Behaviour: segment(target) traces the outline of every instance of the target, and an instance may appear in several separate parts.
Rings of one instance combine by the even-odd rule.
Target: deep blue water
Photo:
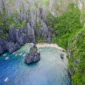
[[[48,47],[40,48],[39,49],[39,50],[41,54],[41,59],[38,63],[29,65],[26,65],[24,62],[24,56],[28,51],[29,53],[29,48],[32,46],[27,44],[18,51],[13,54],[11,54],[5,53],[4,55],[0,56],[0,85],[70,85],[70,79],[67,72],[67,66],[68,62],[66,56],[66,54],[64,53],[65,57],[63,61],[60,57],[60,54],[63,53],[62,51],[58,50],[55,48]]]

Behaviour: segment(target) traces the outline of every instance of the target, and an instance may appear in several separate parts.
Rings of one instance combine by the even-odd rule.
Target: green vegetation
[[[82,24],[80,22],[80,12],[78,8],[76,7],[75,9],[73,4],[71,4],[68,8],[68,11],[62,14],[62,16],[56,18],[56,23],[58,24],[55,24],[55,29],[58,34],[58,36],[57,40],[58,38],[57,42],[58,44],[66,49],[68,48],[69,44],[71,41],[73,36],[75,36],[75,33],[79,30],[80,30],[81,27],[82,29]]]
[[[8,31],[7,32],[8,28],[7,30],[8,26],[8,25],[6,21],[6,12],[5,7],[3,7],[2,11],[3,9],[2,13],[0,10],[0,37],[5,39],[7,37],[7,33]],[[4,2],[3,1],[3,6],[4,6]],[[5,33],[3,33],[4,30]]]
[[[37,43],[41,43],[45,42],[41,34],[40,36],[38,36],[36,37],[36,41]]]
[[[53,27],[55,31],[56,34],[57,32],[57,35],[53,35],[54,39],[53,38],[53,42],[58,44],[60,46],[66,49],[66,50],[70,50],[74,53],[72,53],[72,57],[69,60],[69,68],[72,74],[72,85],[84,85],[85,83],[85,51],[84,53],[85,49],[85,27],[84,25],[85,21],[84,17],[85,13],[83,12],[82,14],[76,5],[76,8],[74,4],[70,4],[68,8],[68,11],[64,12],[61,16],[57,17],[58,18],[51,16],[53,15],[48,15],[48,19],[50,27]]]
[[[49,5],[49,0],[43,0],[42,4],[44,5],[42,6],[48,7]]]
[[[19,20],[17,12],[13,13],[10,17],[8,17],[6,21],[7,21],[7,23],[11,24],[9,25],[9,29],[8,30],[13,26],[17,26],[15,27],[18,28],[18,29],[25,26],[26,25],[26,21],[25,20],[23,21]]]
[[[22,21],[18,19],[18,14],[16,12],[11,15],[10,17],[6,18],[6,13],[4,8],[2,13],[0,13],[0,37],[2,38],[6,38],[8,34],[10,28],[14,26],[18,29],[22,28],[20,27],[25,27],[26,25],[26,21],[24,20]],[[4,33],[1,31],[4,30]]]
[[[79,30],[79,31],[75,37],[73,38],[74,40],[72,44],[72,48],[73,54],[72,58],[69,59],[69,66],[72,71],[72,68],[75,67],[75,72],[73,76],[72,77],[72,83],[78,85],[84,85],[85,83],[85,51],[84,53],[85,48],[84,50],[85,44],[85,26],[83,29]],[[74,63],[77,62],[77,64]]]
[[[36,29],[40,29],[42,26],[42,22],[39,18],[39,23],[37,23],[36,28]]]

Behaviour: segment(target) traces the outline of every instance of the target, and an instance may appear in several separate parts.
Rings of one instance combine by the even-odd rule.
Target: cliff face
[[[1,18],[0,23],[0,37],[3,36],[1,37],[5,36],[5,40],[4,43],[6,40],[7,47],[9,48],[9,49],[5,48],[5,50],[0,52],[2,53],[6,50],[9,51],[10,48],[13,48],[12,51],[18,49],[13,47],[16,47],[16,42],[18,45],[18,47],[20,47],[19,45],[22,45],[27,42],[36,42],[38,39],[38,42],[45,42],[50,43],[52,42],[52,38],[54,33],[54,29],[48,24],[48,22],[55,23],[52,21],[48,21],[47,15],[48,17],[49,12],[53,14],[51,15],[58,16],[62,15],[63,12],[67,11],[67,9],[70,3],[74,3],[78,6],[82,13],[83,8],[84,10],[84,5],[85,1],[83,0],[68,0],[70,1],[66,0],[41,0],[43,1],[39,0],[0,0],[0,17],[1,15],[0,20]],[[3,47],[2,43],[0,46],[0,49],[4,48]],[[9,43],[11,44],[7,44],[7,43]]]
[[[50,12],[51,11],[53,15],[58,16],[60,15],[67,10],[67,8],[70,3],[74,3],[73,0],[50,0],[50,5],[49,3],[50,8]]]
[[[41,39],[40,43],[42,41],[49,43],[51,43],[52,36],[52,32],[50,27],[47,24],[47,17],[46,19],[48,12],[48,5],[49,5],[48,1],[43,1],[39,2],[39,0],[14,0],[16,1],[12,0],[1,0],[0,2],[1,10],[0,8],[1,12],[0,13],[2,17],[1,18],[2,23],[1,21],[0,33],[0,37],[5,34],[7,34],[6,38],[5,36],[5,42],[2,38],[1,41],[2,42],[0,45],[0,50],[1,50],[0,54],[1,54],[6,51],[10,52],[11,53],[16,50],[20,48],[20,46],[24,45],[27,42],[31,42],[35,43],[38,37],[38,41],[39,40]],[[6,48],[4,50],[4,45],[2,44],[4,42]]]
[[[3,8],[4,7],[5,7],[7,16],[9,16],[13,13],[16,12],[20,15],[18,16],[24,19],[28,18],[28,15],[30,15],[30,17],[34,19],[35,16],[37,15],[38,18],[40,15],[40,8],[42,8],[42,15],[45,20],[48,12],[49,10],[53,15],[58,16],[62,14],[62,12],[65,12],[66,11],[68,6],[70,3],[74,3],[78,6],[81,11],[85,8],[85,1],[83,0],[41,0],[43,1],[39,0],[14,0],[16,1],[12,0],[1,0],[0,3],[0,9],[2,12]],[[28,13],[29,10],[30,13]]]
[[[50,10],[53,14],[58,16],[62,14],[62,12],[65,12],[66,11],[69,4],[72,3],[73,3],[78,6],[82,13],[83,9],[84,11],[85,5],[85,0],[49,0],[50,4],[49,5]]]
[[[84,10],[85,6],[85,0],[78,0],[78,6],[81,11]]]
[[[52,12],[54,14],[60,15],[64,10],[65,12],[67,8],[70,3],[74,3],[77,4],[81,11],[84,7],[85,1],[83,0],[41,0],[43,1],[37,0],[31,0],[33,1],[29,0],[14,0],[16,1],[12,0],[1,0],[0,3],[0,10],[4,9],[3,8],[3,3],[4,3],[6,10],[8,16],[15,11],[17,11],[19,14],[21,9],[22,10],[25,12],[28,10],[30,10],[32,13],[34,9],[35,10],[37,8],[44,8],[42,9],[46,10],[46,8]],[[46,13],[45,14],[46,16]]]

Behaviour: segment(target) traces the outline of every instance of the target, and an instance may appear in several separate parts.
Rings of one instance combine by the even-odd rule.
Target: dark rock
[[[40,59],[40,53],[37,52],[37,47],[35,45],[31,48],[30,49],[30,53],[27,54],[25,59],[25,63],[28,64],[35,63],[39,61]]]
[[[41,34],[43,38],[46,43],[51,43],[52,41],[52,31],[50,27],[48,27],[45,21],[42,21],[42,26],[40,30],[42,31],[36,34],[40,35],[39,34],[39,33],[43,33]]]
[[[17,51],[18,48],[19,50],[21,46],[17,43],[15,45]]]
[[[52,36],[51,32],[48,32],[48,34],[47,43],[51,43],[52,41]]]
[[[16,33],[16,42],[20,44],[20,45],[24,45],[26,42],[26,38],[27,38],[25,33],[20,31],[23,31],[21,30],[17,30]]]
[[[5,40],[4,40],[0,38],[0,55],[4,53],[6,51]]]
[[[35,32],[33,27],[28,23],[27,22],[27,27],[26,27],[28,39],[29,39],[29,43],[30,41],[31,43],[35,41]]]
[[[35,32],[36,32],[36,36],[42,36],[42,29],[36,29]]]
[[[45,42],[47,42],[48,34],[49,30],[48,32],[48,28],[44,21],[43,22],[43,27],[41,28],[42,30],[42,34],[44,38]]]
[[[39,61],[40,59],[40,53],[32,54],[30,53],[26,55],[25,62],[27,64],[35,63]]]
[[[27,33],[28,29],[21,27],[23,28],[17,29],[15,28],[17,27],[12,27],[9,31],[9,35],[8,40],[9,42],[13,42],[16,43],[16,42],[20,44],[20,45],[24,45],[28,40],[28,34]]]
[[[60,54],[61,59],[64,59],[64,54]]]
[[[33,61],[34,63],[40,60],[40,53],[36,53],[34,59],[33,57]]]
[[[20,48],[20,45],[17,43],[10,42],[6,42],[6,47],[8,52],[11,53],[12,53]]]
[[[4,53],[4,50],[2,46],[0,44],[0,55]]]
[[[33,62],[33,56],[32,56],[29,54],[27,54],[25,59],[25,63],[29,64]]]
[[[10,28],[9,32],[8,41],[12,42],[16,42],[16,27],[11,27],[13,28]]]
[[[34,46],[30,48],[30,53],[34,54],[33,53],[35,54],[37,52],[37,48],[35,43]]]

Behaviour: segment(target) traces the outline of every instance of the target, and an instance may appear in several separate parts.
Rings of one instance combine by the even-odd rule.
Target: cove
[[[27,44],[25,45],[19,50],[12,54],[6,53],[1,56],[0,57],[0,85],[71,85],[70,82],[70,78],[67,71],[68,59],[66,57],[66,53],[56,48],[52,47],[41,47],[37,50],[41,53],[41,59],[38,63],[27,65],[24,63],[24,58],[26,57],[24,57],[27,52],[29,52],[29,50],[31,46],[30,44]],[[64,58],[63,61],[60,57],[60,54],[62,53],[64,54]]]

